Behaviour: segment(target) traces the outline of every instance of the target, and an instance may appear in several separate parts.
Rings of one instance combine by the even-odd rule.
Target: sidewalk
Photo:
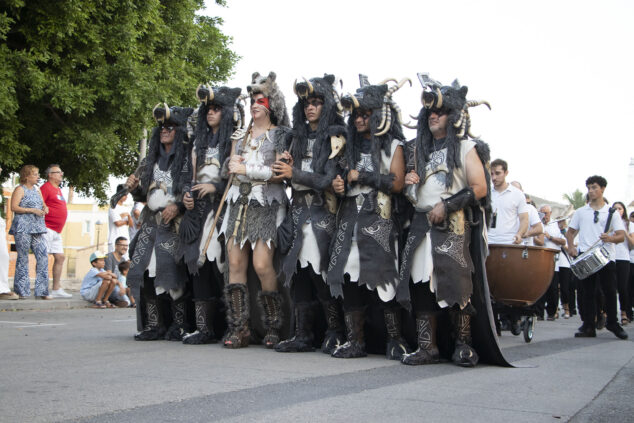
[[[74,297],[70,298],[56,298],[52,300],[45,300],[35,299],[33,281],[31,287],[31,295],[28,299],[12,300],[0,300],[0,312],[34,310],[63,310],[80,308],[84,308],[90,306],[88,302],[81,299],[79,292],[81,285],[81,280],[61,280],[61,286]],[[13,278],[9,278],[9,286],[13,288]],[[48,286],[52,286],[52,281]]]

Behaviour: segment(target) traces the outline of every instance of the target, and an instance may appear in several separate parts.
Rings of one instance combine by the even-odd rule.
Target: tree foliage
[[[568,194],[564,194],[563,197],[566,200],[573,206],[575,210],[579,208],[584,206],[586,203],[585,195],[578,189],[573,192],[574,193]]]
[[[169,105],[194,106],[194,90],[199,83],[224,81],[229,77],[238,58],[229,48],[232,39],[220,31],[221,19],[195,15],[204,5],[203,0],[98,0],[4,0],[0,6],[0,76],[3,82],[0,92],[0,157],[4,174],[18,170],[22,164],[34,164],[43,169],[50,163],[59,163],[64,169],[66,178],[81,193],[105,199],[108,175],[125,176],[134,168],[138,154],[138,143],[145,127],[152,126],[151,111],[156,102],[165,102]]]

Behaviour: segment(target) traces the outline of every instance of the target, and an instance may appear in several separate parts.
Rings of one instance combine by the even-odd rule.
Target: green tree
[[[66,178],[81,193],[105,200],[108,175],[125,176],[134,168],[138,154],[138,141],[142,136],[143,128],[152,126],[151,110],[158,101],[181,106],[195,106],[194,88],[201,82],[218,82],[228,79],[238,58],[229,48],[232,39],[220,31],[221,19],[195,15],[204,5],[204,0],[55,0],[4,0],[0,6],[0,146],[4,176],[28,162],[44,169],[49,163],[59,163],[64,169]],[[224,0],[216,0],[217,4],[224,5]]]
[[[571,194],[564,194],[563,197],[566,200],[576,209],[583,207],[586,203],[585,195],[578,189]]]

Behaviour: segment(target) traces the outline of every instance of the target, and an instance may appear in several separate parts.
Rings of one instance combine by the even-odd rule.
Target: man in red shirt
[[[67,217],[67,206],[61,190],[60,185],[63,179],[63,172],[58,164],[50,164],[46,171],[48,181],[40,188],[45,204],[49,208],[49,212],[45,217],[45,222],[47,230],[46,238],[48,245],[48,252],[53,255],[54,259],[53,270],[53,285],[50,295],[55,298],[70,298],[73,294],[66,293],[60,285],[61,274],[65,258],[63,248],[61,233],[64,227]]]

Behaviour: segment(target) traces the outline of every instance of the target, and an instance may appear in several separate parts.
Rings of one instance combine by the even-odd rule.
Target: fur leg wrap
[[[313,303],[297,303],[295,306],[295,335],[290,339],[280,342],[275,347],[276,352],[310,352],[314,351],[313,343],[314,339],[313,329],[314,317],[314,310]]]
[[[167,333],[165,335],[166,340],[181,342],[187,333],[187,312],[188,296],[185,295],[171,301],[172,323],[168,329]]]
[[[458,365],[464,367],[473,367],[477,364],[479,359],[478,355],[471,345],[472,341],[471,334],[471,327],[470,322],[471,316],[464,310],[455,310],[450,310],[450,315],[454,331],[455,338],[455,350],[452,356],[452,361]]]
[[[384,318],[387,331],[387,335],[386,358],[390,360],[396,360],[400,361],[404,355],[412,352],[401,333],[401,310],[398,308],[386,308],[384,311]]]
[[[258,293],[257,303],[263,309],[262,320],[266,333],[262,341],[266,348],[273,348],[280,340],[280,331],[282,324],[282,297],[278,292],[270,291],[262,291]]]
[[[343,312],[339,301],[333,299],[322,302],[327,322],[327,329],[324,336],[324,340],[321,347],[321,351],[326,354],[332,354],[334,350],[345,342],[345,336]]]
[[[160,303],[158,299],[155,298],[151,299],[145,299],[146,307],[146,325],[143,331],[137,333],[134,337],[135,340],[142,341],[150,341],[163,339],[165,332],[165,328],[163,323],[161,311],[159,305]]]
[[[208,344],[217,342],[214,337],[212,322],[216,306],[216,299],[204,301],[195,301],[195,307],[196,329],[193,333],[186,334],[183,338],[183,343],[192,345],[199,344]]]
[[[417,315],[416,321],[418,348],[414,353],[403,355],[402,363],[409,365],[415,365],[434,364],[440,362],[440,357],[436,339],[437,323],[436,315],[422,313]]]
[[[365,319],[365,309],[345,312],[344,317],[347,335],[347,341],[342,345],[338,347],[333,351],[332,356],[338,358],[354,358],[367,356],[365,349],[364,327]]]
[[[249,307],[248,290],[245,284],[236,283],[224,285],[224,294],[226,306],[227,320],[228,327],[226,336],[224,338],[224,346],[228,348],[237,348],[248,347],[250,335],[249,324]]]

